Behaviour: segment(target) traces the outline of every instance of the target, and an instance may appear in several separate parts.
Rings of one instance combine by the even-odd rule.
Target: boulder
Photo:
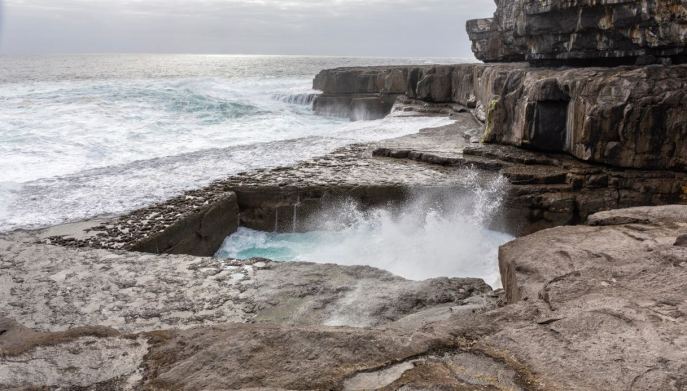
[[[550,389],[573,390],[684,390],[687,386],[687,250],[673,245],[687,221],[687,206],[635,208],[600,213],[589,218],[594,226],[568,226],[541,231],[503,246],[500,251],[500,265],[509,306],[494,321],[510,322],[508,326],[486,338],[482,343],[496,350],[508,352],[526,363]],[[531,323],[522,321],[529,318]]]

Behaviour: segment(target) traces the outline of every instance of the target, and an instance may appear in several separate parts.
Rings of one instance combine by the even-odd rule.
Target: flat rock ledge
[[[687,206],[664,206],[618,210],[591,215],[589,225],[552,228],[515,240],[500,249],[500,265],[505,292],[493,292],[480,280],[446,278],[413,283],[372,268],[298,263],[280,264],[258,259],[242,264],[189,256],[140,254],[0,241],[0,288],[5,299],[0,305],[0,387],[4,389],[123,390],[287,389],[404,390],[438,389],[469,390],[687,390]]]
[[[483,127],[471,113],[449,104],[429,104],[410,101],[396,106],[396,115],[408,108],[426,115],[450,116],[454,123],[443,127],[423,129],[419,133],[374,143],[350,145],[323,156],[289,166],[256,170],[237,174],[163,202],[116,217],[101,218],[29,232],[16,232],[3,236],[9,240],[61,245],[70,247],[138,251],[156,254],[161,253],[212,256],[224,240],[240,226],[266,231],[293,232],[313,229],[311,217],[316,217],[342,199],[352,199],[366,208],[402,202],[418,194],[437,192],[457,193],[474,191],[488,186],[500,177],[505,177],[503,207],[490,223],[492,227],[518,236],[561,225],[582,223],[592,214],[605,210],[638,206],[675,204],[687,202],[687,172],[667,170],[622,169],[580,161],[566,154],[531,151],[507,145],[483,144],[478,141]]]

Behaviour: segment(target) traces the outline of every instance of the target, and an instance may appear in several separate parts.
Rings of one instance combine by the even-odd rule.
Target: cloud
[[[466,19],[491,15],[494,7],[493,0],[214,0],[6,0],[0,47],[1,53],[33,53],[154,52],[199,53],[290,54],[389,56],[470,56],[469,45],[464,29]]]

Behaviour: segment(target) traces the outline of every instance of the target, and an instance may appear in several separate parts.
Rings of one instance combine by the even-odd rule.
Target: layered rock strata
[[[323,94],[318,96],[314,99],[313,108],[317,114],[329,116],[346,117],[352,120],[371,120],[383,118],[389,113],[395,101],[396,97],[406,93],[405,74],[397,72],[391,72],[389,77],[380,78],[380,72],[384,72],[389,68],[383,67],[348,68],[345,72],[338,72],[334,70],[330,73],[321,73],[316,76],[313,82],[314,89],[323,91]]]
[[[7,389],[253,389],[342,389],[591,390],[652,390],[681,391],[687,388],[687,288],[686,205],[618,210],[590,216],[590,225],[553,228],[525,237],[503,246],[499,255],[507,305],[497,307],[498,296],[477,280],[452,279],[409,282],[374,269],[305,264],[276,264],[258,259],[241,266],[188,256],[159,256],[14,243],[0,241],[0,264],[5,298],[0,325],[0,386]]]
[[[181,254],[201,256],[210,256],[215,253],[227,236],[236,232],[240,222],[239,206],[236,193],[230,192],[209,192],[196,189],[162,203],[144,208],[116,217],[106,217],[55,226],[44,229],[31,231],[19,230],[9,234],[14,240],[27,241],[38,241],[76,247],[106,248],[145,252],[156,254]]]
[[[583,162],[568,156],[529,151],[510,146],[479,143],[476,137],[480,129],[476,126],[471,129],[462,129],[455,127],[422,130],[419,134],[381,142],[373,151],[373,155],[400,160],[408,160],[449,167],[472,167],[480,172],[494,171],[505,177],[509,184],[498,219],[493,222],[497,228],[508,230],[517,235],[531,233],[541,229],[584,222],[589,215],[600,211],[642,205],[660,205],[687,202],[687,173],[671,171],[631,170],[596,165]]]
[[[687,58],[687,5],[682,0],[644,0],[638,1],[620,0],[585,1],[496,0],[497,8],[493,18],[472,20],[467,22],[467,31],[473,43],[473,51],[478,59],[487,62],[527,61],[537,64],[605,65],[663,63],[683,63]]]
[[[464,64],[443,66],[419,67],[347,68],[322,71],[316,79],[315,87],[324,90],[324,96],[346,96],[363,84],[365,93],[376,92],[383,100],[401,96],[431,103],[456,104],[473,111],[485,124],[483,142],[507,144],[541,151],[567,153],[583,161],[625,168],[683,170],[687,167],[687,118],[684,109],[687,105],[687,66],[665,66],[561,69],[532,68],[524,64]],[[316,106],[327,106],[326,100],[318,104],[316,98]]]

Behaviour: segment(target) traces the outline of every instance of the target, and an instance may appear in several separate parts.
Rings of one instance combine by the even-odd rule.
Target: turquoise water
[[[486,224],[498,210],[502,196],[501,185],[489,188],[479,188],[456,197],[450,204],[438,206],[422,200],[412,202],[395,211],[384,209],[363,210],[352,202],[322,214],[319,229],[304,233],[282,233],[264,232],[243,228],[227,238],[216,256],[220,258],[247,259],[256,257],[282,261],[298,261],[372,266],[412,280],[421,280],[440,277],[470,277],[481,278],[494,287],[501,287],[498,266],[498,247],[514,238],[510,235],[485,228]]]
[[[336,232],[318,231],[302,233],[267,233],[246,228],[242,228],[228,240],[218,254],[218,257],[244,260],[254,258],[265,258],[277,261],[290,261],[303,260],[323,246],[330,246],[344,239],[346,234],[342,232]]]

